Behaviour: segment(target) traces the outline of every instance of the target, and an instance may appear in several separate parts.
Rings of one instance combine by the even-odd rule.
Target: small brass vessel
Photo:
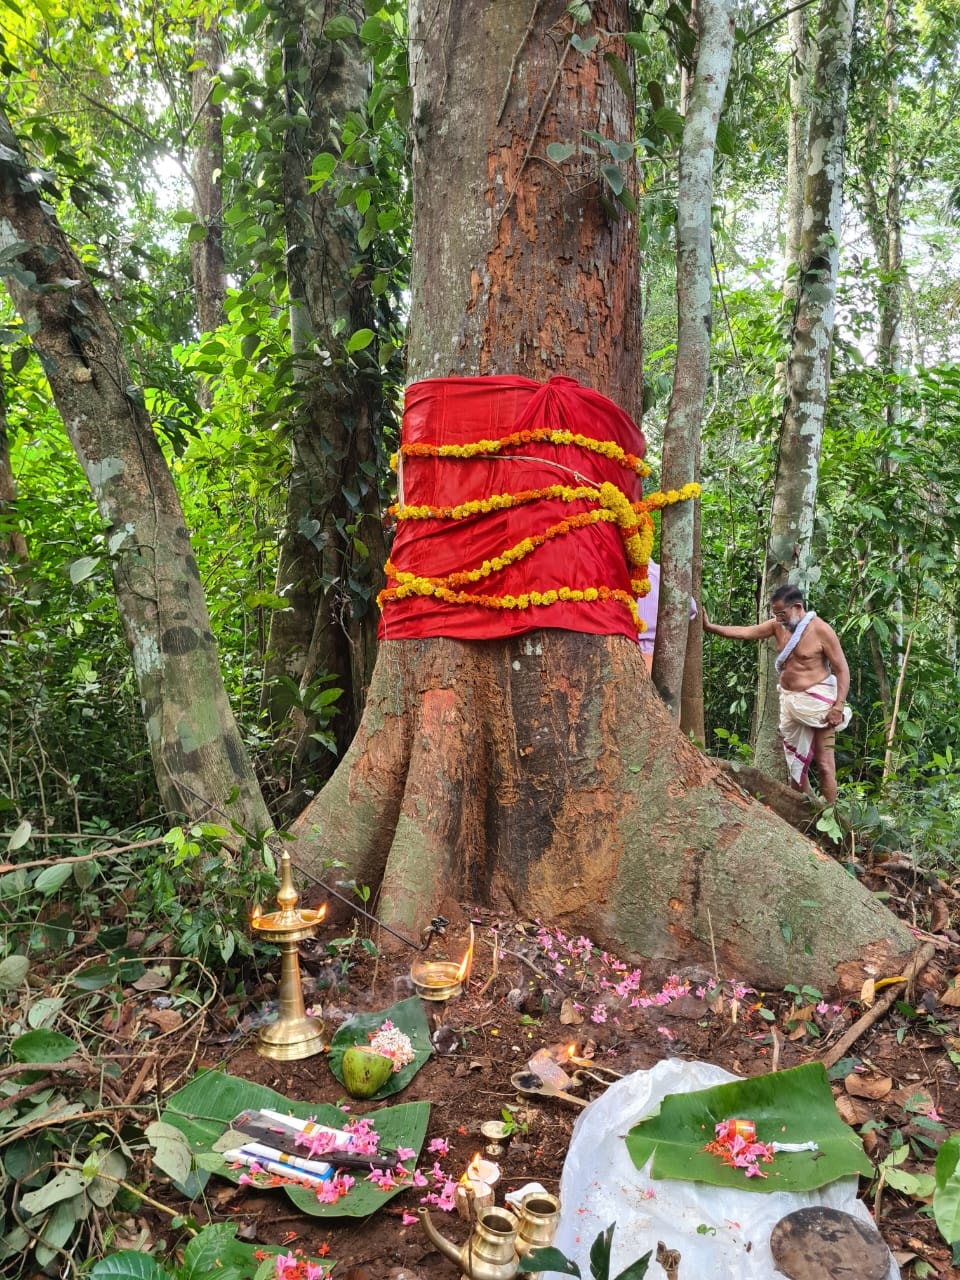
[[[411,966],[410,975],[417,995],[424,1000],[442,1002],[460,995],[463,989],[463,984],[469,976],[472,963],[474,944],[474,929],[471,923],[468,949],[460,963],[447,960],[432,960],[416,957]]]
[[[416,1211],[424,1233],[439,1252],[459,1266],[461,1270],[461,1280],[513,1280],[519,1269],[519,1258],[515,1248],[519,1220],[509,1210],[498,1208],[481,1209],[476,1215],[473,1234],[463,1246],[459,1247],[442,1235],[433,1223],[428,1210],[421,1205]]]
[[[518,1256],[523,1257],[537,1249],[551,1246],[558,1230],[560,1215],[560,1202],[557,1197],[545,1192],[537,1191],[524,1196],[520,1204],[519,1223],[516,1245]]]
[[[318,910],[298,909],[299,894],[293,883],[292,864],[289,853],[285,849],[280,858],[281,879],[277,897],[279,910],[264,914],[257,907],[251,920],[253,936],[277,944],[281,954],[281,969],[279,985],[279,1011],[277,1020],[260,1028],[255,1050],[266,1058],[281,1061],[302,1059],[320,1052],[324,1048],[323,1021],[306,1015],[299,964],[298,947],[300,942],[315,935],[317,927],[326,914],[326,906]]]

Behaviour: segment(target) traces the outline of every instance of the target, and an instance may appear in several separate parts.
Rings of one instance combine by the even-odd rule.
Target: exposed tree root
[[[911,951],[911,936],[891,913],[829,857],[745,793],[734,779],[680,735],[653,690],[635,646],[623,638],[540,630],[511,640],[474,642],[434,639],[383,643],[359,735],[332,779],[294,826],[296,862],[315,875],[333,858],[345,864],[351,877],[377,891],[379,919],[413,937],[445,903],[470,901],[529,917],[542,917],[589,936],[625,957],[666,957],[710,963],[711,928],[721,969],[763,984],[854,982],[861,958],[888,967]]]

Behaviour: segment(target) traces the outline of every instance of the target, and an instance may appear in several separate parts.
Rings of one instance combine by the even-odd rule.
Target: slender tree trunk
[[[131,651],[154,768],[168,813],[220,822],[229,819],[252,831],[264,831],[271,823],[225,694],[206,605],[177,493],[106,309],[56,221],[43,204],[34,178],[6,117],[0,114],[0,249],[22,246],[5,281],[14,304],[30,328],[56,403],[104,521],[119,610]]]
[[[789,42],[788,83],[789,108],[785,218],[784,275],[781,292],[784,315],[794,316],[799,291],[799,266],[804,205],[804,187],[808,156],[811,67],[808,8],[794,8],[788,15],[788,38]],[[768,645],[759,646],[758,691],[753,730],[754,760],[757,768],[786,785],[788,778],[779,732],[779,702],[773,652]],[[766,558],[761,593],[762,609],[774,590],[786,582],[787,578],[778,562]],[[785,366],[779,368],[786,400]]]
[[[315,873],[333,856],[357,881],[375,889],[381,921],[413,934],[442,907],[445,915],[465,899],[564,922],[623,954],[710,958],[711,936],[723,967],[771,982],[859,980],[863,960],[875,963],[910,947],[908,932],[837,865],[748,797],[683,738],[646,677],[638,646],[629,638],[538,629],[508,640],[387,639],[382,645],[360,732],[330,782],[294,826],[296,860]],[[634,219],[607,217],[600,181],[587,181],[591,159],[571,153],[562,163],[547,155],[550,142],[577,146],[584,130],[601,122],[614,143],[631,137],[634,107],[603,56],[582,55],[571,43],[566,0],[489,5],[482,0],[415,0],[410,9],[414,145],[413,291],[411,301],[411,366],[417,377],[469,374],[575,375],[624,405],[636,405],[639,347]],[[595,31],[605,42],[599,52],[630,58],[617,33],[627,30],[627,0],[598,0],[581,38]]]
[[[786,399],[779,442],[764,575],[763,607],[776,586],[791,580],[805,590],[809,584],[810,557],[823,431],[829,383],[839,261],[840,217],[844,169],[843,152],[853,24],[853,0],[822,0],[811,100],[802,221],[789,355],[786,372]],[[783,767],[775,736],[776,693],[769,655],[761,672],[756,740],[758,763],[782,777]]]
[[[26,560],[28,555],[26,541],[21,532],[10,523],[14,516],[17,495],[15,482],[11,467],[6,410],[5,387],[2,368],[0,368],[0,590],[4,580],[12,567],[12,562]]]
[[[287,608],[272,613],[262,697],[263,711],[278,728],[285,720],[290,698],[277,679],[285,675],[305,694],[318,675],[332,673],[343,692],[334,724],[340,753],[350,743],[359,721],[376,656],[376,612],[373,600],[384,582],[382,567],[386,554],[377,483],[378,437],[383,409],[378,368],[365,355],[353,360],[343,347],[355,330],[376,327],[375,305],[358,240],[361,222],[355,206],[336,207],[341,185],[334,181],[311,193],[308,176],[316,154],[339,149],[331,127],[365,108],[369,73],[356,41],[323,39],[322,22],[334,16],[351,16],[358,25],[363,21],[363,5],[342,2],[321,10],[297,8],[284,45],[284,77],[289,117],[306,111],[312,125],[288,130],[283,169],[292,345],[301,404],[292,424],[292,463],[276,589]],[[285,737],[298,773],[311,747],[320,759],[313,764],[313,776],[328,777],[335,759],[310,740],[316,719],[300,707],[288,720]]]
[[[191,135],[193,146],[191,174],[196,222],[206,230],[203,238],[191,242],[190,251],[199,328],[201,333],[212,332],[222,323],[226,286],[222,230],[222,175],[224,156],[222,107],[213,101],[213,91],[221,60],[218,18],[214,15],[198,17],[196,25],[194,56],[195,67],[192,73],[192,112]],[[200,399],[209,407],[209,388],[203,386]]]
[[[716,133],[730,69],[734,42],[734,17],[729,0],[701,0],[697,7],[698,49],[680,153],[677,228],[677,282],[678,336],[676,364],[662,450],[662,488],[679,490],[692,481],[698,472],[700,433],[709,368],[712,321],[711,260],[711,221]],[[679,717],[693,583],[691,569],[694,541],[694,509],[690,501],[664,507],[661,526],[661,583],[652,676],[655,685],[672,715]]]

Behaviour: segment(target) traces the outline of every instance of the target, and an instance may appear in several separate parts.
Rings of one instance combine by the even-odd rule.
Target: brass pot
[[[532,1191],[521,1200],[516,1247],[519,1256],[523,1257],[539,1248],[549,1247],[553,1243],[558,1229],[560,1213],[560,1202],[557,1197],[545,1192]]]
[[[513,1280],[518,1271],[519,1259],[515,1246],[519,1224],[516,1216],[508,1210],[495,1207],[478,1211],[473,1233],[466,1243],[460,1248],[440,1234],[434,1225],[426,1208],[420,1207],[417,1211],[424,1232],[439,1251],[460,1266],[463,1280]]]

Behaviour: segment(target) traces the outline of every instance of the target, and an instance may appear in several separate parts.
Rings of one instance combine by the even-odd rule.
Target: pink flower
[[[602,1004],[598,1004],[593,1007],[590,1015],[591,1021],[598,1024],[605,1023],[607,1019],[607,1013],[605,1008]]]
[[[449,1144],[444,1138],[435,1138],[430,1141],[427,1148],[428,1152],[442,1156],[446,1156],[449,1152]]]
[[[397,1157],[400,1162],[408,1160],[415,1157],[416,1152],[413,1148],[399,1147],[397,1149]]]
[[[419,1220],[417,1216],[406,1211],[404,1211],[402,1217],[402,1225],[406,1226],[415,1225],[417,1224]]]
[[[455,1204],[455,1195],[457,1183],[452,1180],[447,1180],[444,1185],[443,1189],[437,1202],[437,1206],[441,1211],[448,1212],[454,1208]]]
[[[672,1042],[676,1040],[676,1034],[671,1030],[664,1026],[658,1026],[656,1031],[669,1041]]]

